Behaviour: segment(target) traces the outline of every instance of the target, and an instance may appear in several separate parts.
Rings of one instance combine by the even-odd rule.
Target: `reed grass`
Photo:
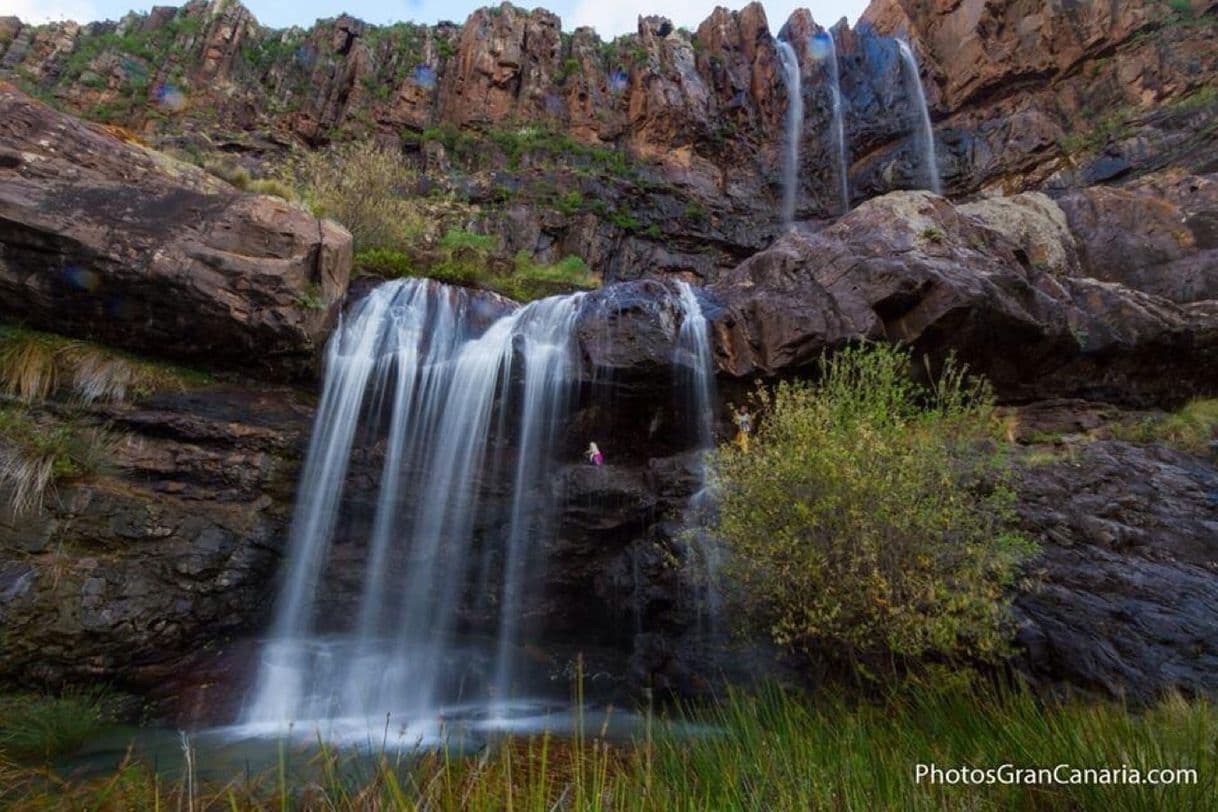
[[[920,688],[880,701],[861,701],[838,695],[808,698],[774,689],[753,694],[731,693],[713,707],[679,711],[676,718],[698,725],[694,732],[652,719],[632,745],[612,744],[601,731],[504,739],[471,756],[449,752],[353,754],[321,745],[305,764],[281,749],[278,765],[261,775],[200,783],[191,770],[161,777],[148,766],[130,757],[109,776],[75,780],[47,768],[0,764],[0,804],[19,809],[141,809],[508,810],[530,812],[557,810],[998,810],[1218,810],[1216,743],[1218,709],[1206,700],[1169,697],[1149,708],[1133,709],[1115,702],[1044,703],[1025,691]],[[1107,785],[931,785],[914,781],[915,764],[932,762],[942,767],[1055,767],[1197,768],[1200,782],[1191,786]]]

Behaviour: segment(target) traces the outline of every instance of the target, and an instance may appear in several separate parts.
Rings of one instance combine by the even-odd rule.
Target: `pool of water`
[[[659,724],[673,730],[673,722],[658,722],[644,714],[609,707],[580,706],[540,699],[497,703],[470,703],[440,707],[423,717],[397,717],[391,712],[380,718],[342,718],[297,721],[287,725],[261,723],[224,725],[187,732],[164,728],[116,728],[91,742],[59,766],[76,775],[110,775],[125,761],[135,759],[153,767],[157,773],[168,778],[184,775],[188,749],[198,780],[246,780],[283,768],[295,778],[308,777],[322,751],[337,752],[350,767],[387,757],[400,762],[436,749],[470,755],[503,738],[548,735],[567,740],[582,730],[583,735],[625,745],[646,735],[649,728]]]

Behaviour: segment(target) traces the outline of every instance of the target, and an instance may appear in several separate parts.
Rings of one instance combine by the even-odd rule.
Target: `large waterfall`
[[[919,120],[918,124],[919,128],[917,137],[926,174],[927,187],[936,194],[942,194],[942,186],[937,162],[934,135],[923,84],[921,80],[919,66],[911,49],[905,41],[898,39],[897,44],[903,64],[908,94],[915,105]]]
[[[831,127],[836,160],[836,176],[841,214],[848,212],[850,208],[850,198],[848,172],[848,153],[846,141],[844,121],[844,100],[841,92],[839,67],[835,40],[831,32],[821,32],[813,37],[813,50],[825,63],[828,79],[832,106],[831,115]]]
[[[575,328],[587,294],[552,297],[517,308],[505,300],[424,280],[403,280],[383,283],[352,308],[328,344],[325,382],[299,490],[276,617],[242,721],[247,733],[279,733],[289,724],[334,740],[358,740],[392,720],[395,738],[419,740],[439,735],[434,722],[453,702],[478,702],[491,719],[525,692],[518,653],[533,639],[522,623],[526,587],[546,565],[539,550],[553,536],[556,508],[553,468],[572,452],[562,436],[579,393],[583,357]],[[676,341],[678,384],[688,400],[701,448],[711,444],[712,379],[706,323],[692,289],[682,284],[675,304],[683,312]],[[366,547],[358,585],[358,610],[349,617],[327,616],[318,600],[328,580],[332,542],[340,528]],[[489,614],[494,637],[473,650],[462,639],[457,619],[470,602]],[[346,493],[353,475],[375,479],[374,499]],[[350,470],[353,458],[379,465],[379,476]],[[492,501],[479,498],[489,490],[500,495]]]
[[[782,40],[776,40],[776,45],[783,68],[783,80],[787,91],[788,103],[786,114],[786,132],[783,174],[783,189],[782,222],[785,227],[790,227],[794,222],[799,166],[799,153],[803,119],[803,103],[800,68],[796,52],[790,44]]]

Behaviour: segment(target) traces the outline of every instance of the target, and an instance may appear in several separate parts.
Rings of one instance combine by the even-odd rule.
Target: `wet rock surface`
[[[265,621],[273,593],[274,575],[284,544],[301,447],[307,436],[312,406],[309,398],[289,389],[246,383],[211,386],[126,407],[96,407],[88,420],[107,422],[117,441],[107,471],[97,477],[60,486],[47,497],[43,513],[0,514],[0,616],[4,626],[0,678],[25,684],[56,686],[94,680],[157,696],[162,682],[191,683],[194,668],[211,660],[232,636],[254,632]]]

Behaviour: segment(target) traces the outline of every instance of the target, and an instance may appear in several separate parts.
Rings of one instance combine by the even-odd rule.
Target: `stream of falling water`
[[[714,416],[715,382],[708,323],[694,288],[686,282],[678,281],[677,285],[683,317],[678,334],[675,364],[678,370],[678,386],[686,393],[688,413],[695,422],[699,455],[698,485],[691,499],[686,521],[692,551],[702,570],[693,580],[699,585],[698,614],[702,631],[712,636],[718,634],[722,609],[722,594],[720,585],[723,551],[718,539],[703,529],[714,509],[714,498],[706,478],[705,456],[714,448]]]
[[[918,117],[918,127],[917,138],[926,175],[927,188],[936,194],[942,194],[942,184],[937,162],[933,128],[917,61],[909,45],[901,39],[896,40],[903,64],[908,93],[915,106]]]
[[[786,114],[785,148],[784,157],[782,220],[784,227],[790,227],[794,221],[799,165],[799,154],[803,120],[803,103],[800,68],[796,52],[790,44],[782,40],[775,40],[783,70],[782,76],[787,91],[788,103]]]
[[[578,395],[583,361],[575,326],[588,294],[551,297],[520,307],[460,288],[412,278],[384,283],[352,307],[328,344],[325,380],[298,494],[275,619],[238,730],[244,735],[278,735],[292,728],[333,741],[363,741],[380,728],[393,729],[395,741],[422,742],[443,737],[441,720],[459,706],[507,726],[527,691],[519,655],[533,630],[522,626],[526,583],[533,583],[546,564],[539,550],[554,533],[557,501],[552,486],[563,432]],[[319,617],[332,541],[351,507],[344,504],[352,457],[375,447],[382,453],[374,501],[357,500],[358,509],[371,514],[357,610],[351,618]],[[678,308],[683,311],[675,352],[700,450],[712,444],[713,379],[706,320],[692,288],[679,283]],[[477,649],[459,641],[458,618],[473,584],[476,598],[493,611],[494,641]],[[479,503],[488,486],[506,496],[493,505]]]
[[[848,172],[848,153],[844,122],[844,102],[840,85],[840,73],[836,50],[836,44],[832,32],[826,31],[813,36],[813,52],[823,59],[826,67],[832,104],[831,125],[836,162],[836,176],[840,209],[842,215],[850,210],[850,198]]]

